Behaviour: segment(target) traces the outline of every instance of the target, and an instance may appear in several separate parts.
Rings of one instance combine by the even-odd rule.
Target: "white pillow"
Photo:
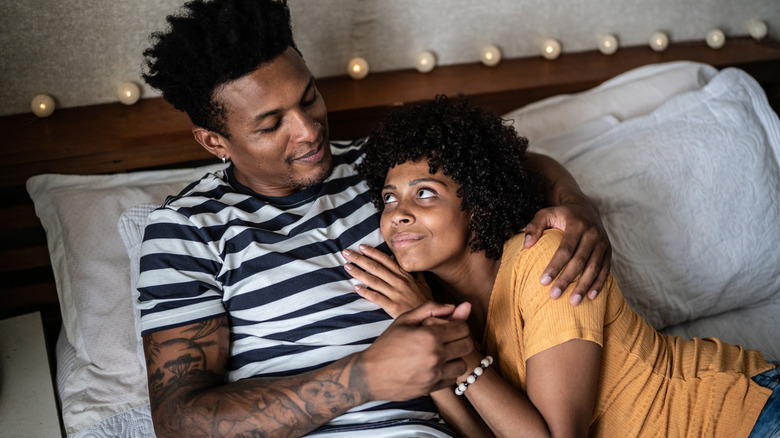
[[[49,174],[32,177],[27,181],[27,189],[34,202],[36,212],[45,229],[67,340],[75,348],[75,362],[64,379],[61,397],[63,422],[67,433],[74,434],[115,415],[148,404],[145,370],[136,329],[130,284],[130,270],[126,251],[117,230],[119,215],[130,207],[143,203],[162,203],[167,195],[177,194],[186,185],[223,166],[219,164],[190,169],[141,172],[111,175],[67,175]]]
[[[676,95],[647,116],[634,118],[589,141],[539,150],[557,159],[572,173],[584,191],[597,205],[613,245],[613,270],[629,303],[652,324],[658,328],[757,304],[780,293],[780,202],[780,124],[759,85],[745,71],[727,69],[717,74],[702,90]]]
[[[648,114],[671,97],[684,92],[699,90],[718,72],[714,67],[704,64],[685,61],[660,64],[654,64],[637,68],[617,76],[590,90],[572,95],[558,95],[526,106],[506,114],[503,118],[514,121],[513,125],[519,134],[528,138],[532,145],[537,141],[578,126],[584,122],[607,115],[612,115],[621,121]]]
[[[121,214],[117,225],[120,238],[121,238],[130,261],[130,290],[133,303],[138,303],[140,295],[136,287],[140,271],[141,245],[143,241],[143,235],[147,220],[149,214],[162,204],[151,204],[145,203],[132,207]],[[139,341],[139,348],[138,352],[140,361],[145,364],[145,357],[142,348],[140,322],[140,311],[137,306],[134,306],[134,320],[136,336]]]

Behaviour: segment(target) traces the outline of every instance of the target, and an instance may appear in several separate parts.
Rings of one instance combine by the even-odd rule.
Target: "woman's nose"
[[[392,220],[395,225],[407,224],[413,223],[414,217],[410,208],[401,200],[393,213]]]

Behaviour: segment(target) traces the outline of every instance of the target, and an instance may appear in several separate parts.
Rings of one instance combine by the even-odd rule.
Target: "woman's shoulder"
[[[561,243],[563,236],[563,231],[553,228],[545,230],[540,238],[534,245],[529,248],[525,248],[524,244],[526,235],[524,230],[514,236],[504,244],[504,257],[509,256],[514,259],[521,257],[525,259],[534,259],[543,258],[550,259]]]

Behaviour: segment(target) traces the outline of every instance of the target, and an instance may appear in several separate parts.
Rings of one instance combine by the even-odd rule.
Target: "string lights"
[[[34,96],[31,102],[31,108],[33,113],[37,116],[42,118],[50,116],[54,112],[55,108],[55,103],[52,97],[46,94],[40,94],[35,96]]]
[[[433,52],[425,50],[421,52],[417,55],[415,63],[415,67],[419,72],[426,73],[432,71],[436,64],[436,58]]]
[[[497,46],[493,45],[489,45],[482,48],[481,55],[480,59],[483,64],[487,66],[494,66],[498,64],[501,60],[502,56],[501,50]]]
[[[613,54],[617,51],[618,47],[618,42],[616,36],[609,34],[607,34],[602,36],[599,40],[598,48],[601,53],[605,55],[609,55]]]
[[[128,81],[120,84],[115,91],[120,102],[126,105],[133,105],[140,99],[141,89],[136,83]],[[32,112],[39,117],[48,117],[54,112],[56,105],[54,100],[49,94],[38,94],[31,101]],[[414,62],[415,69],[423,74],[431,71],[437,66],[437,59],[435,53],[430,50],[423,50],[416,55]],[[370,70],[368,62],[363,57],[355,57],[350,60],[347,67],[347,74],[354,79],[362,79],[366,77]],[[539,45],[539,50],[544,59],[553,60],[558,58],[562,52],[560,42],[552,38],[544,38]],[[480,61],[487,66],[494,66],[500,64],[502,57],[502,53],[499,47],[491,44],[480,48]],[[598,38],[598,50],[605,55],[612,55],[619,49],[619,42],[614,34],[604,34]],[[768,28],[766,22],[756,19],[752,19],[747,22],[747,31],[752,38],[759,41],[766,37],[768,33]],[[651,49],[657,52],[662,52],[668,48],[670,40],[667,34],[661,31],[655,31],[648,40],[648,44]],[[706,45],[714,49],[720,49],[726,42],[726,36],[723,31],[717,28],[712,28],[705,36]]]
[[[669,38],[664,32],[658,31],[653,33],[649,39],[649,44],[652,49],[657,52],[661,52],[667,49],[669,42]]]
[[[126,105],[133,105],[139,100],[140,96],[140,90],[139,86],[132,82],[122,82],[117,89],[117,95],[120,102]]]
[[[759,20],[753,19],[748,22],[748,31],[751,37],[758,41],[762,40],[766,36],[768,32],[768,28],[765,22]]]
[[[557,40],[548,38],[543,40],[540,45],[540,51],[543,57],[549,60],[554,60],[560,55],[561,51],[561,45]]]
[[[363,58],[359,57],[355,57],[349,62],[347,70],[348,75],[354,79],[362,79],[366,77],[369,72],[369,66],[367,61]]]
[[[707,32],[705,40],[708,46],[714,49],[718,49],[722,47],[725,43],[725,34],[721,30],[716,28],[711,30]]]

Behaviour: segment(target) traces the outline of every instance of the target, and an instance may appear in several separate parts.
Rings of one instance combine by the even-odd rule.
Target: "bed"
[[[328,106],[332,140],[360,138],[393,104],[461,92],[511,121],[519,133],[530,138],[532,150],[552,155],[571,171],[600,210],[613,244],[613,269],[630,304],[662,332],[690,337],[712,336],[763,351],[769,359],[780,360],[780,251],[776,246],[780,238],[780,124],[777,114],[780,92],[780,43],[737,39],[716,51],[701,42],[677,43],[661,54],[646,47],[626,48],[609,57],[596,52],[567,54],[552,62],[541,57],[507,60],[495,67],[471,64],[440,67],[425,75],[412,70],[372,74],[359,82],[345,77],[321,78],[317,85]],[[29,114],[0,118],[7,146],[0,154],[3,230],[0,317],[40,310],[43,315],[64,435],[71,437],[116,436],[153,437],[136,313],[133,307],[137,252],[146,213],[171,193],[221,165],[192,140],[188,119],[157,97],[130,107],[112,104],[62,110],[43,120]]]

